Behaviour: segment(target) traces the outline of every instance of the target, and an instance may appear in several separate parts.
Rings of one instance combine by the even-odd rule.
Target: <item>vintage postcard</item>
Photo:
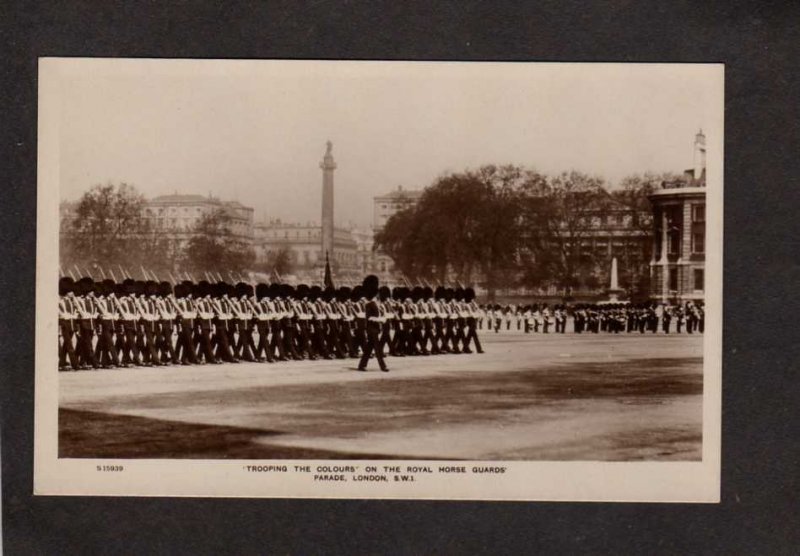
[[[492,500],[718,502],[720,485],[724,65],[713,64],[398,62],[44,58],[39,61],[35,453],[34,491],[39,495],[185,496]]]

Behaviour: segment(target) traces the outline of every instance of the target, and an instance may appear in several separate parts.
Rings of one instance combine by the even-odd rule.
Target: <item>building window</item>
[[[668,289],[671,291],[678,291],[678,268],[671,268],[669,271],[669,280]]]
[[[705,204],[696,204],[692,206],[692,222],[705,222]]]
[[[704,269],[694,269],[694,291],[704,291]]]
[[[693,253],[697,253],[701,254],[704,253],[704,244],[705,234],[703,230],[699,231],[694,231],[692,239],[692,247]]]
[[[673,207],[668,213],[667,219],[668,233],[668,255],[681,255],[680,245],[682,224],[682,214],[680,211],[680,207]]]

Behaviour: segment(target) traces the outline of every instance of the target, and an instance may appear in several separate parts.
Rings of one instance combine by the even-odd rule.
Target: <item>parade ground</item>
[[[395,459],[538,460],[634,461],[643,460],[700,460],[702,437],[702,335],[601,334],[524,334],[513,331],[480,334],[486,353],[387,358],[390,373],[380,373],[373,358],[366,373],[355,371],[356,359],[116,369],[60,373],[59,456],[76,458]]]

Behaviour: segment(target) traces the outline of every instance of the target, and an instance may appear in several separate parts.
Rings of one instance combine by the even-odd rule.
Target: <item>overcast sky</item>
[[[269,216],[291,221],[320,221],[321,175],[319,165],[329,138],[338,168],[335,174],[335,217],[338,224],[371,225],[372,197],[400,186],[411,189],[424,187],[444,172],[474,168],[487,163],[523,165],[548,174],[573,169],[604,177],[612,187],[627,174],[649,171],[681,171],[692,166],[693,137],[701,126],[714,144],[722,132],[722,84],[720,66],[686,65],[535,64],[222,61],[93,60],[75,61],[63,70],[60,155],[61,199],[74,200],[96,183],[131,183],[148,197],[169,193],[211,194],[255,207],[257,221]]]

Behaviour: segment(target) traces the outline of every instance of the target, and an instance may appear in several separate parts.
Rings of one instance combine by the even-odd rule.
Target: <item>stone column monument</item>
[[[609,299],[607,300],[610,302],[619,302],[619,296],[625,291],[619,287],[618,280],[618,273],[617,258],[613,256],[612,260],[611,269],[610,286],[607,291]]]
[[[337,167],[334,161],[332,153],[332,141],[327,141],[326,145],[327,147],[326,152],[322,161],[319,165],[323,172],[322,189],[321,246],[322,250],[321,255],[321,259],[327,257],[334,258],[334,188],[334,171]]]

